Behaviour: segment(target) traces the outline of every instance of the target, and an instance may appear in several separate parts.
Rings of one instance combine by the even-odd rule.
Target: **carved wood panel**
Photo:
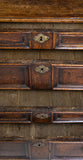
[[[0,154],[0,159],[17,159],[15,160],[20,159],[24,160],[25,159],[30,160],[38,159],[43,160],[41,159],[50,160],[57,160],[61,159],[62,160],[67,159],[65,160],[76,159],[83,159],[83,141],[80,142],[80,140],[78,141],[70,139],[69,141],[64,139],[62,140],[64,141],[60,140],[44,141],[40,140],[30,141],[23,141],[25,142],[19,141],[12,141],[4,142],[6,141],[0,142],[0,149],[1,147]]]
[[[42,111],[42,109],[38,111],[35,110],[34,112],[33,110],[29,111],[28,110],[24,111],[20,111],[12,112],[14,111],[9,112],[5,111],[4,112],[0,112],[0,123],[19,123],[17,124],[22,123],[28,124],[31,123],[44,123],[46,124],[53,123],[57,124],[55,123],[83,123],[83,112],[81,111],[70,112],[68,111],[62,112],[64,111],[60,112],[61,111],[57,112],[51,111],[48,112]]]
[[[34,62],[36,63],[24,64],[14,64],[6,63],[0,64],[0,89],[37,89],[42,89],[63,90],[83,90],[83,65],[77,64],[54,64],[47,62]]]
[[[37,31],[35,30],[31,31],[27,30],[23,31],[24,30],[10,30],[10,32],[6,31],[1,31],[0,34],[0,48],[3,49],[63,49],[78,50],[82,50],[83,48],[83,31],[67,32],[68,31],[62,32],[64,31],[59,32],[56,30],[41,30]]]

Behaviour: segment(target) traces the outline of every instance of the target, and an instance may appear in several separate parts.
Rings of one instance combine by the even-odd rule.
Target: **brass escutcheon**
[[[38,148],[46,146],[45,145],[45,144],[41,142],[36,142],[38,143],[35,143],[31,146],[35,147],[39,147]]]
[[[40,113],[36,115],[36,118],[44,119],[48,118],[48,114],[44,113]]]
[[[44,74],[42,73],[45,73],[49,71],[49,68],[43,65],[41,65],[35,68],[35,70],[36,72]]]
[[[36,41],[41,44],[49,40],[50,38],[50,37],[41,33],[37,34],[34,38],[33,37],[34,41]]]

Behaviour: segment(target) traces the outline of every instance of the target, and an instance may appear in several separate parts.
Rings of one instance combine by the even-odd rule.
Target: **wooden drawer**
[[[83,159],[83,141],[77,141],[73,140],[72,142],[71,138],[69,141],[65,141],[65,138],[63,141],[59,140],[49,141],[44,140],[28,141],[23,142],[21,141],[16,141],[0,142],[0,149],[1,147],[0,154],[0,159],[17,159],[15,160],[20,159],[25,160],[23,159],[30,160],[34,160],[38,159],[43,160],[68,160]]]
[[[24,64],[14,64],[6,63],[0,64],[0,89],[37,89],[44,89],[61,90],[83,90],[83,65],[77,64],[55,64],[47,62],[34,62],[36,63]]]
[[[31,48],[30,45],[31,47],[30,40],[31,39],[30,36],[31,36],[30,32],[23,32],[19,31],[21,32],[0,32],[0,48],[9,49],[27,49]]]
[[[69,160],[76,160],[81,159],[82,160],[83,158],[83,142],[71,142],[73,141],[69,142],[63,142],[65,141],[61,142],[51,142],[50,145],[51,155],[50,159],[53,160],[66,160],[64,159]]]
[[[13,31],[9,32],[0,32],[0,48],[3,49],[53,49],[53,35],[52,31],[39,31],[41,32],[35,31]]]
[[[43,123],[47,124],[52,123],[58,124],[56,123],[83,123],[83,113],[82,111],[78,112],[80,111],[76,112],[67,112],[69,111],[62,112],[58,111],[60,112],[49,111],[49,112],[42,111],[42,108],[40,111],[36,111],[36,108],[35,111],[31,110],[32,111],[25,110],[27,111],[20,111],[12,112],[14,111],[8,112],[0,112],[0,123],[22,123],[26,124],[35,123]]]
[[[15,112],[8,112],[4,111],[6,112],[0,112],[0,123],[28,123],[26,124],[32,123],[32,112],[31,112],[27,111],[29,112],[25,111],[27,112],[22,111],[21,113],[21,111]]]
[[[24,159],[28,160],[32,160],[33,158],[33,160],[37,159],[39,160],[39,159],[43,160],[41,159],[48,160],[49,158],[49,146],[47,142],[37,141],[30,141],[32,142],[26,141],[25,142],[19,141],[13,141],[9,142],[0,142],[0,149],[1,147],[0,154],[0,159],[16,159],[16,160],[20,159],[24,160]],[[43,153],[45,154],[42,154]]]
[[[26,160],[30,158],[29,155],[30,157],[29,152],[29,143],[25,142],[13,142],[9,141],[11,142],[0,142],[0,159],[17,159],[15,160],[22,159],[22,160],[26,159]]]
[[[81,49],[79,50],[83,49],[83,33],[81,32],[59,32],[54,34],[55,38],[54,41],[55,39],[55,43],[54,46],[55,44],[55,49],[72,49],[70,50],[77,49]]]
[[[7,31],[3,32],[5,31],[0,32],[0,48],[3,49],[73,49],[71,50],[75,49],[82,50],[83,48],[83,33],[82,31],[78,32],[61,32],[49,30],[45,31],[46,30],[34,31],[36,30],[30,31],[21,31],[23,30],[13,31],[12,30],[9,32]]]

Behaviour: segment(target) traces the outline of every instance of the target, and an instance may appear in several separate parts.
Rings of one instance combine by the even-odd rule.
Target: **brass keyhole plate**
[[[47,66],[41,65],[37,67],[36,66],[35,71],[42,74],[48,72],[49,70],[49,68]]]
[[[36,118],[44,119],[48,118],[48,114],[44,113],[40,113],[36,115]]]
[[[38,34],[33,38],[34,40],[35,41],[41,44],[42,44],[50,39],[50,37],[41,33]]]

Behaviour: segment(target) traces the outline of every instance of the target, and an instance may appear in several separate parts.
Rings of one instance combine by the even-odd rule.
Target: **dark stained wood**
[[[21,160],[25,159],[29,159],[29,143],[25,142],[10,142],[4,143],[6,142],[1,142],[0,145],[0,159],[23,159]]]
[[[29,112],[25,111],[27,112],[0,112],[0,123],[31,123],[32,121],[32,114],[33,113]]]
[[[31,39],[30,35],[31,36],[30,32],[0,32],[0,48],[9,49],[29,49],[31,46],[30,39]]]
[[[63,140],[54,140],[50,141],[42,140],[23,141],[12,141],[4,142],[6,141],[0,142],[0,159],[31,159],[31,160],[35,159],[42,160],[42,159],[49,160],[64,160],[64,159],[68,160],[73,159],[71,160],[79,159],[83,160],[83,141],[79,140],[80,141],[72,139],[66,141],[64,137]]]
[[[33,89],[51,89],[51,88],[52,83],[51,85],[52,81],[51,82],[52,75],[52,70],[51,65],[48,61],[46,64],[42,62],[43,63],[39,62],[41,63],[37,63],[31,64],[31,65],[29,69],[30,81],[30,88]]]
[[[66,64],[67,65],[61,64],[56,65],[58,64],[56,64],[51,65],[53,66],[52,72],[53,74],[52,73],[53,77],[52,76],[53,84],[53,89],[56,90],[61,90],[59,89],[66,90],[75,90],[73,89],[79,90],[83,89],[83,67],[82,65],[78,66],[80,65]]]
[[[50,145],[51,155],[51,159],[56,160],[54,159],[60,160],[67,159],[65,160],[70,160],[71,158],[71,160],[75,159],[73,160],[78,159],[82,158],[80,159],[82,160],[83,158],[83,142],[66,142],[62,141],[64,142],[51,142]]]
[[[48,112],[42,111],[42,109],[41,109],[38,111],[36,111],[36,108],[34,112],[33,110],[27,111],[27,109],[24,113],[24,111],[8,112],[6,111],[0,112],[0,123],[19,123],[17,124],[22,123],[28,124],[31,123],[45,123],[43,124],[56,123],[54,124],[59,123],[83,123],[83,113],[82,111],[74,112],[75,111],[71,112],[67,111],[62,112],[64,111],[60,112],[61,111],[57,112],[50,111]]]
[[[62,90],[83,90],[83,65],[77,64],[54,64],[49,62],[45,62],[44,61],[40,62],[33,62],[27,65],[28,64],[21,64],[17,63],[13,64],[14,63],[6,63],[0,64],[0,89],[37,89],[41,89],[46,90],[44,89]]]
[[[7,64],[7,63],[5,64],[0,64],[0,88],[3,89],[7,88],[11,89],[24,88],[28,88],[29,90],[29,82],[27,81],[29,81],[28,77],[29,79],[28,73],[28,69],[26,65],[22,64],[9,64],[11,63]]]
[[[78,32],[79,31],[73,32],[66,32],[68,31],[62,32],[64,31],[60,32],[59,33],[56,29],[55,31],[51,30],[46,30],[34,31],[36,30],[31,31],[25,30],[26,31],[20,30],[14,31],[10,29],[10,32],[6,31],[1,31],[0,34],[0,48],[3,49],[64,49],[62,50],[66,49],[77,50],[82,50],[83,48],[83,33],[82,31]]]
[[[49,112],[42,111],[42,108],[40,111],[36,111],[32,112],[32,122],[35,123],[52,123],[52,114],[53,113]]]
[[[83,24],[83,5],[82,1],[68,0],[67,1],[57,0],[48,2],[44,0],[42,1],[30,1],[31,5],[27,5],[29,1],[23,0],[19,1],[17,0],[13,0],[12,2],[5,0],[0,0],[0,22],[22,22],[24,23],[1,23],[0,26],[1,27],[3,34],[5,29],[11,36],[6,37],[0,36],[2,42],[4,46],[0,49],[0,62],[8,62],[12,63],[13,62],[17,65],[18,62],[20,62],[28,68],[25,74],[15,74],[18,75],[19,79],[23,80],[20,85],[16,84],[9,84],[5,85],[4,90],[0,88],[0,112],[5,112],[3,119],[7,121],[9,117],[8,125],[5,121],[0,123],[0,140],[5,140],[0,147],[1,152],[2,150],[2,155],[1,159],[25,159],[29,160],[33,159],[37,160],[52,160],[56,159],[59,160],[63,159],[70,160],[83,160],[83,153],[82,149],[83,139],[80,138],[83,136],[83,126],[82,116],[83,110],[79,110],[83,108],[83,100],[82,89],[83,85],[81,87],[80,83],[82,84],[82,79],[83,75],[80,67],[80,72],[79,74],[80,60],[82,65],[83,55],[82,51],[83,47]],[[66,82],[72,82],[75,84],[70,86],[65,85],[65,87],[62,85],[58,91],[40,91],[27,91],[28,87],[32,87],[31,84],[35,78],[35,82],[32,89],[36,88],[45,89],[46,83],[49,82],[51,84],[49,89],[53,89],[52,82],[54,73],[52,69],[52,64],[56,64],[56,67],[58,62],[58,68],[60,68],[61,63],[65,63],[64,65],[69,68],[68,73],[70,73],[70,68],[65,64],[70,63],[71,67],[74,62],[75,68],[71,74],[71,81],[67,80],[68,75],[66,72]],[[36,46],[34,39],[34,32],[48,34],[48,30],[51,38],[43,43],[36,42]],[[43,73],[47,68],[47,61],[43,64],[41,61],[41,59],[49,60],[53,60],[56,62],[50,64],[50,70]],[[18,141],[14,142],[16,145],[12,144],[15,138],[27,140],[35,140],[29,143],[28,141],[23,144],[18,145]],[[30,65],[28,65],[28,61],[33,59],[40,59],[40,60],[40,64],[36,63],[34,64],[37,66],[36,71],[32,61]],[[28,124],[28,122],[25,115],[32,112],[32,124]],[[60,79],[60,83],[64,81],[64,69],[63,73],[57,74]],[[58,135],[58,137],[67,136],[71,139],[66,141],[64,137],[62,141],[61,139],[55,140]],[[6,72],[11,75],[10,80],[6,81],[9,76],[4,77],[6,82],[12,81],[12,75],[13,71]],[[45,23],[26,23],[23,22],[43,22]],[[44,108],[42,112],[43,105],[44,107],[48,106],[48,111]],[[41,64],[45,65],[41,68],[37,69]],[[19,120],[19,124],[17,124],[16,120],[17,116]],[[41,32],[33,30],[39,28]],[[14,120],[13,123],[9,124],[10,123],[10,119]],[[25,79],[29,82],[26,84],[24,83]],[[54,31],[49,31],[48,29],[52,28]],[[31,50],[33,49],[45,49],[43,50]],[[18,31],[13,31],[14,28],[18,29]],[[69,137],[71,135],[73,136],[74,140]],[[9,144],[8,139],[10,140],[12,145]],[[28,71],[29,70],[28,78],[26,78]],[[47,31],[42,31],[45,27]],[[7,43],[6,48],[5,45],[5,39]],[[40,141],[35,141],[38,137]],[[77,141],[76,136],[80,137]],[[61,16],[56,14],[60,12]],[[44,50],[46,49],[55,49],[53,50]],[[48,76],[50,78],[45,82]],[[10,108],[11,113],[8,112],[9,108]],[[50,106],[54,109],[51,111]],[[53,141],[49,142],[52,137]],[[44,17],[44,13],[48,14]],[[62,91],[63,86],[64,88],[65,91]],[[10,88],[14,90],[6,90]],[[72,90],[67,92],[69,88]],[[20,111],[23,107],[24,111]],[[76,23],[74,24],[67,24],[69,23]],[[13,46],[11,49],[11,46],[13,42]],[[25,90],[20,90],[18,89],[27,89]],[[15,66],[11,69],[14,70]],[[38,5],[38,10],[33,7],[37,8]],[[5,14],[2,17],[1,14]],[[60,42],[58,38],[61,38]],[[5,51],[1,49],[5,48]],[[43,71],[43,67],[46,69]],[[12,82],[16,83],[16,80]],[[74,74],[72,79],[72,74]],[[35,105],[37,107],[35,110]],[[27,110],[29,106],[29,111]],[[31,6],[30,10],[28,9]],[[54,13],[54,16],[51,14]],[[27,30],[30,29],[30,32]],[[83,65],[80,66],[83,68]],[[38,80],[36,77],[37,74]],[[76,90],[79,88],[79,91]],[[33,107],[34,111],[31,108]],[[36,13],[36,17],[34,13]],[[76,65],[78,62],[78,66]],[[30,78],[34,78],[33,80]],[[60,87],[59,85],[56,87]],[[79,84],[81,88],[80,90]],[[77,91],[73,91],[73,89]]]
[[[82,21],[83,23],[83,2],[79,0],[78,1],[72,0],[68,1],[64,0],[65,1],[59,0],[54,0],[46,1],[48,0],[38,1],[37,0],[34,2],[33,0],[29,0],[21,1],[23,0],[17,1],[14,0],[10,2],[9,0],[1,0],[0,3],[0,20],[2,21],[6,21],[6,22],[10,21],[10,22],[12,21],[17,22],[15,21],[24,22],[50,22],[55,21],[53,22],[64,21],[71,21],[78,22]]]
[[[56,112],[51,114],[53,114],[53,118],[52,116],[53,119],[53,123],[83,123],[83,113],[81,112]]]
[[[44,142],[40,140],[41,141],[35,141],[33,142],[32,140],[31,145],[31,159],[39,159],[37,160],[41,159],[40,160],[44,159],[48,160],[49,158],[49,147],[48,142],[45,142],[44,140]]]
[[[53,42],[54,42],[55,49],[83,49],[83,35],[80,31],[80,33],[78,32],[61,32],[59,33],[55,33]]]

